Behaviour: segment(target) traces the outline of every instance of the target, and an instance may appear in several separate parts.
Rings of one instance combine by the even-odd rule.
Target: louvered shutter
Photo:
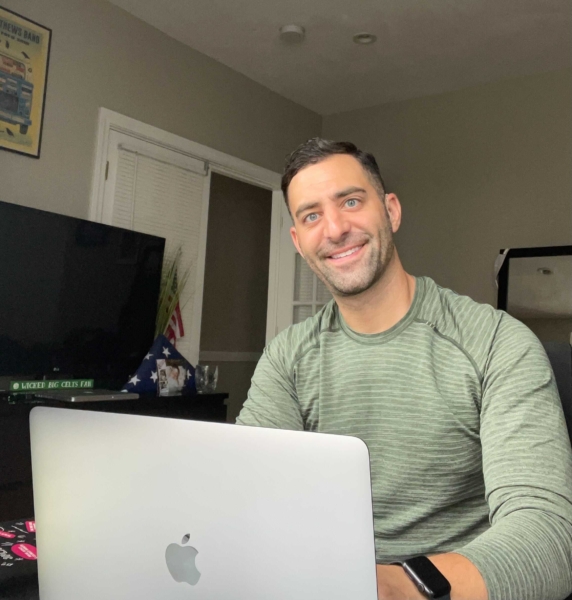
[[[197,340],[190,340],[194,313],[194,290],[199,250],[201,217],[203,210],[203,193],[206,180],[204,163],[172,152],[171,160],[162,148],[161,159],[143,153],[139,150],[120,144],[117,148],[117,162],[111,221],[113,225],[159,236],[166,238],[165,260],[172,258],[178,248],[182,248],[180,272],[190,271],[181,299],[181,311],[186,335],[177,342],[177,348],[184,356],[191,357],[198,348]]]

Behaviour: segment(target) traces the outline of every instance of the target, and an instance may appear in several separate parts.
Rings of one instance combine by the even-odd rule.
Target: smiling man
[[[238,424],[353,435],[365,440],[370,450],[379,600],[419,599],[424,597],[460,600],[563,600],[572,590],[572,453],[554,378],[542,346],[528,329],[508,315],[442,288],[428,277],[415,277],[405,272],[392,238],[401,223],[401,207],[396,194],[387,193],[375,159],[352,144],[313,139],[300,146],[288,159],[281,186],[295,224],[290,233],[297,249],[335,298],[315,316],[284,331],[269,344],[256,369],[246,403],[238,419]],[[411,580],[420,580],[428,589],[422,594]]]

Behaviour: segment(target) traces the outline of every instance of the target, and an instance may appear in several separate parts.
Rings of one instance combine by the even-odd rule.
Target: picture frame
[[[0,6],[0,149],[14,152],[34,158],[39,158],[41,146],[52,33],[50,29],[12,11]]]
[[[184,387],[188,377],[184,359],[157,359],[157,372],[158,378],[157,383],[159,396],[166,396],[181,393]]]

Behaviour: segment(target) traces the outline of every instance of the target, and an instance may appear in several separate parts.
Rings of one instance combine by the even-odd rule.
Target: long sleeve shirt
[[[256,369],[246,403],[236,423],[247,425],[333,433],[359,437],[368,445],[370,453],[377,562],[388,563],[419,554],[455,552],[466,557],[476,566],[485,580],[490,600],[560,600],[572,591],[572,453],[554,377],[542,345],[525,326],[505,313],[440,287],[428,278],[417,278],[415,295],[407,315],[389,330],[378,334],[359,334],[349,329],[333,300],[315,316],[284,331],[268,345]]]

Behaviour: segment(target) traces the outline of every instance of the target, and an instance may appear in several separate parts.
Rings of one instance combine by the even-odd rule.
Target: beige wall
[[[176,41],[104,0],[3,0],[2,5],[52,29],[53,37],[41,155],[40,161],[0,150],[0,200],[17,203],[80,217],[87,217],[93,162],[98,107],[105,107],[160,128],[275,171],[281,171],[285,154],[302,141],[320,132],[321,117],[283,98],[217,62]]]
[[[398,194],[403,206],[403,226],[397,238],[399,251],[406,268],[414,274],[431,276],[440,284],[479,300],[497,305],[492,275],[494,258],[500,248],[572,244],[572,71],[567,70],[490,84],[451,93],[344,113],[324,118],[323,135],[329,138],[350,140],[375,155],[390,189]]]
[[[572,343],[572,318],[551,319],[547,318],[521,319],[520,320],[532,330],[542,342],[568,342]]]

